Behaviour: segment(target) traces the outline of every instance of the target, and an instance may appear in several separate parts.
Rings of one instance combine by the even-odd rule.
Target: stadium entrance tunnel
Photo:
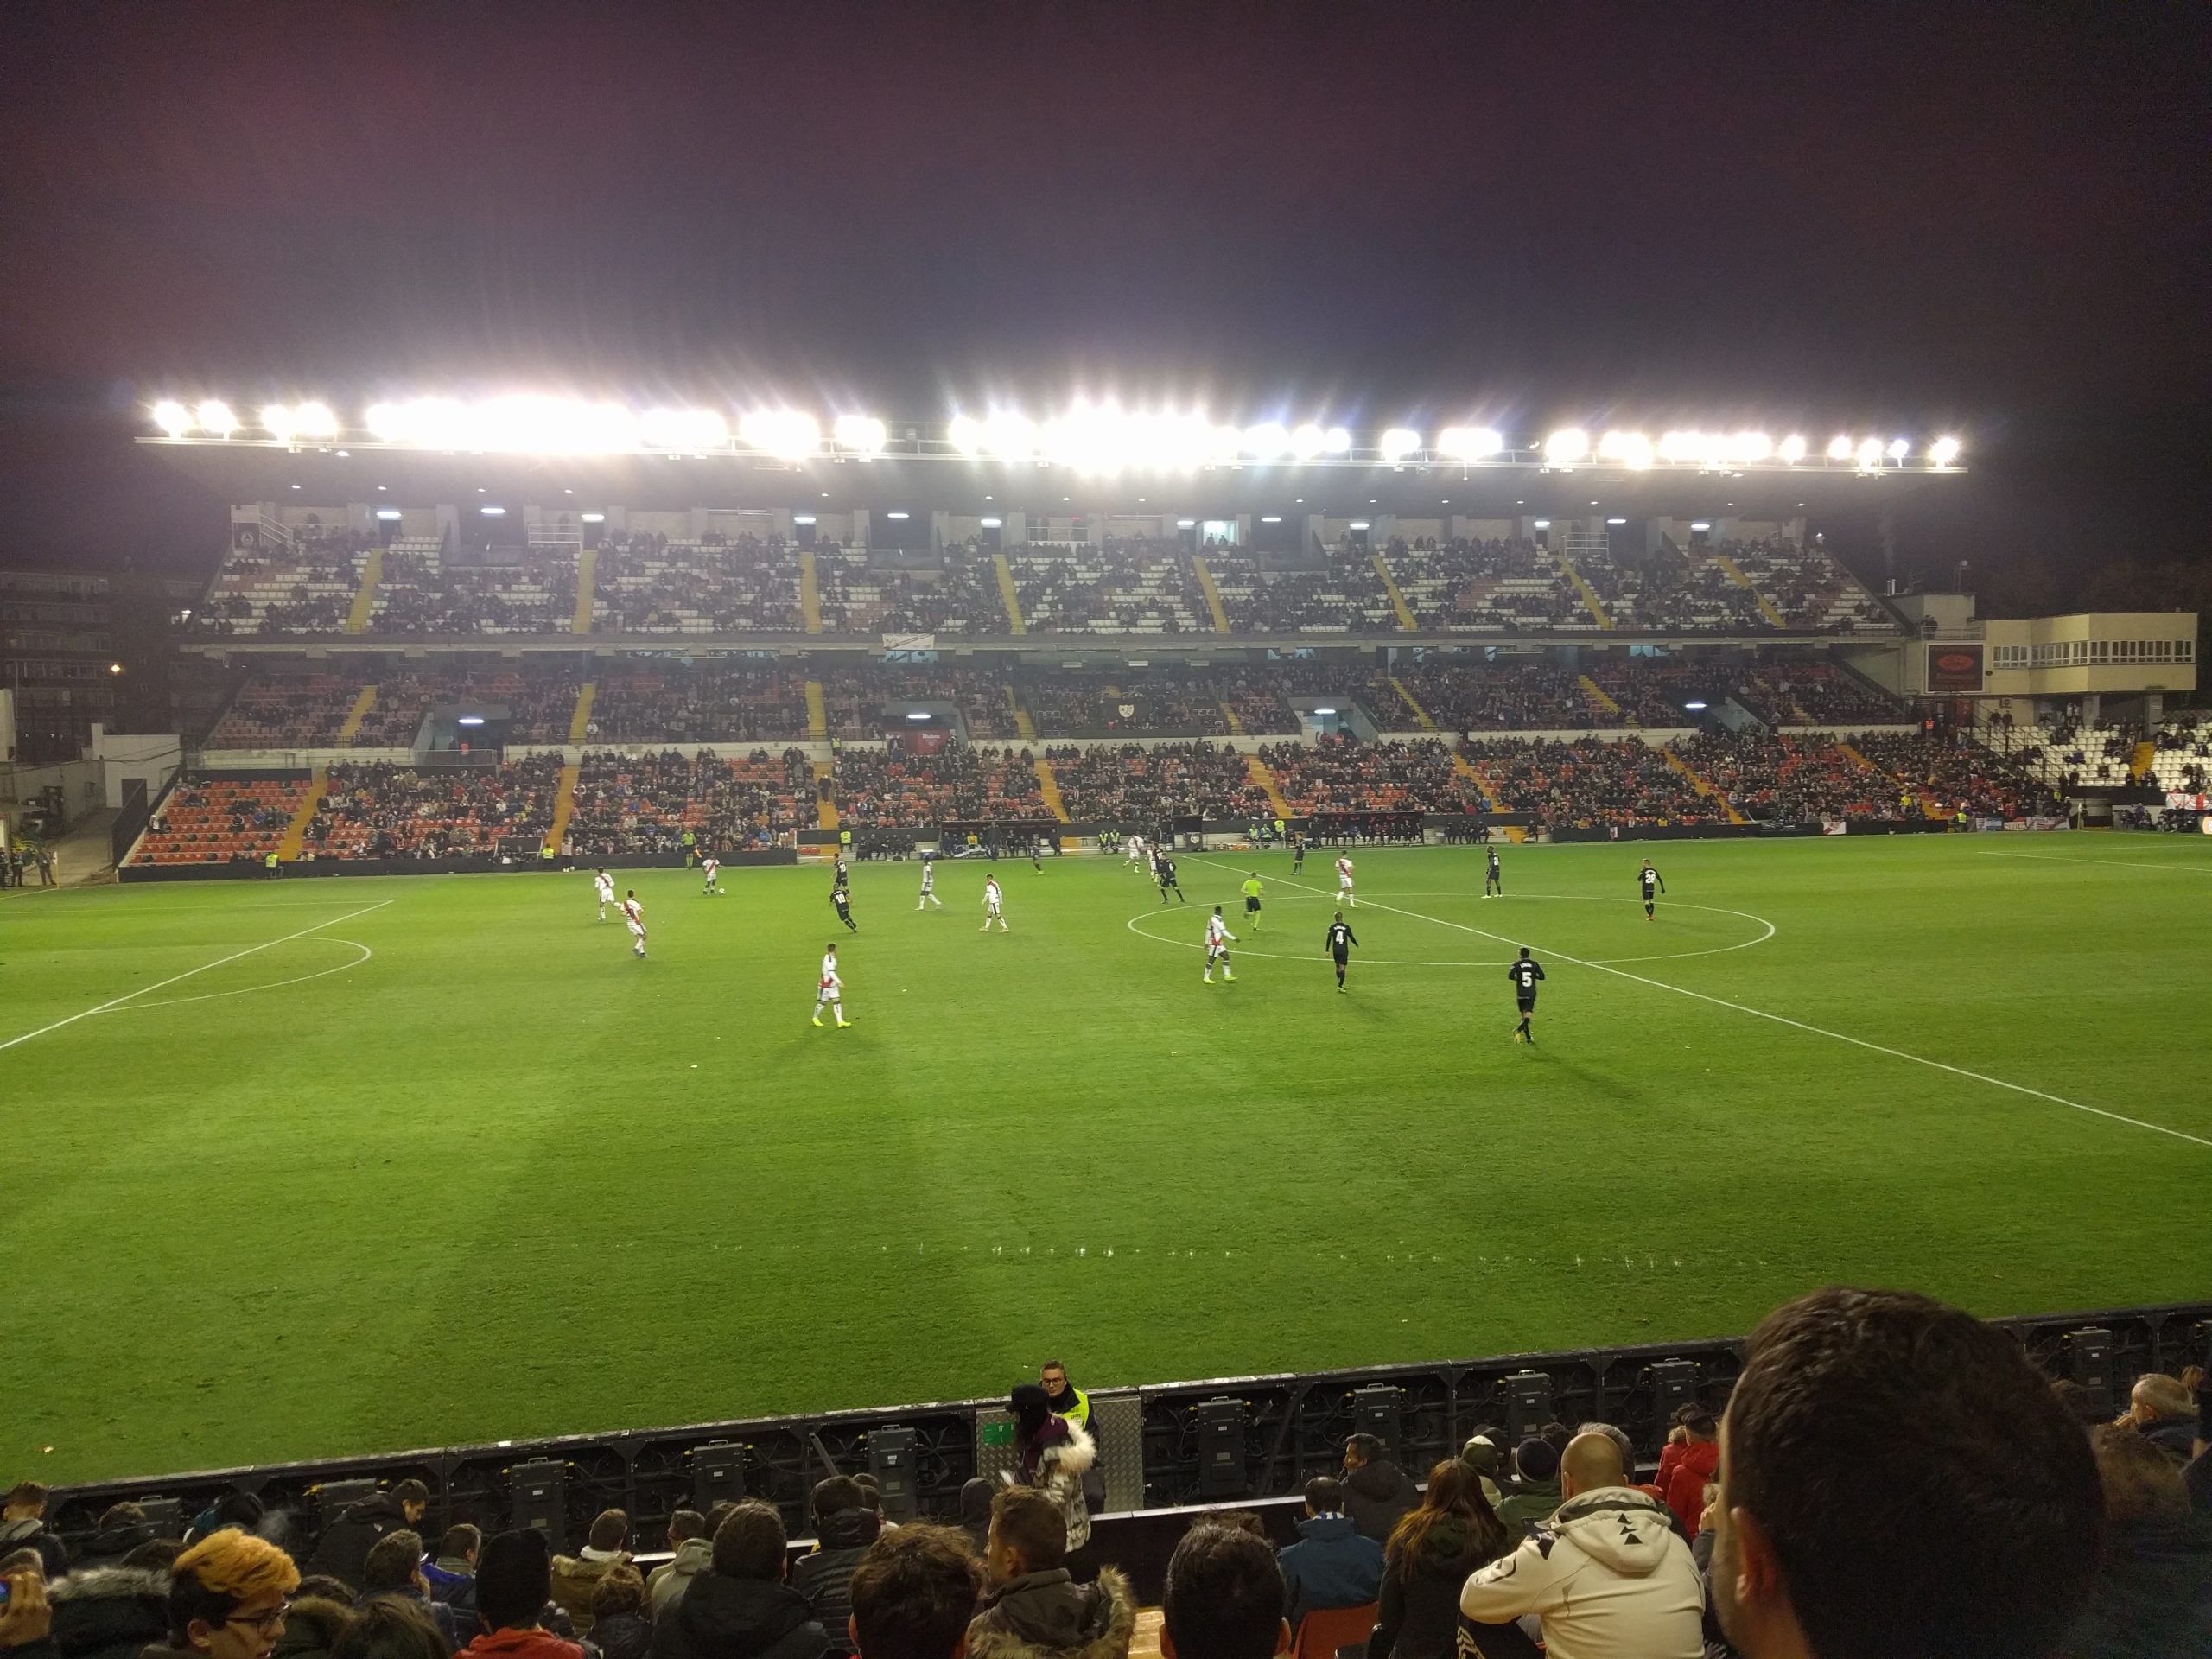
[[[1355,968],[1503,969],[1524,944],[1538,957],[1624,967],[1725,954],[1757,948],[1776,937],[1776,925],[1751,912],[1662,899],[1656,920],[1647,920],[1641,902],[1632,896],[1509,894],[1486,899],[1461,890],[1377,890],[1344,912],[1362,943],[1351,958]],[[1332,893],[1294,892],[1266,897],[1259,931],[1246,928],[1238,904],[1224,905],[1224,915],[1237,935],[1236,958],[1323,963],[1323,932],[1339,905]],[[1202,954],[1207,906],[1155,906],[1128,919],[1128,930],[1161,944]]]

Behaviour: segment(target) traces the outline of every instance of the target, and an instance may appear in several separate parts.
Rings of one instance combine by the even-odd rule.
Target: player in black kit
[[[1497,851],[1493,848],[1488,851],[1484,897],[1503,895],[1501,861]]]
[[[1520,949],[1520,959],[1509,966],[1509,978],[1514,982],[1520,1019],[1514,1033],[1514,1039],[1535,1045],[1531,1024],[1537,995],[1536,985],[1547,976],[1541,965],[1533,960],[1527,946]]]
[[[1293,875],[1301,874],[1306,849],[1306,839],[1301,831],[1294,839],[1292,848],[1294,864]]]
[[[1357,938],[1344,920],[1343,912],[1338,911],[1327,931],[1326,944],[1333,961],[1338,991],[1344,994],[1346,990],[1345,981],[1350,948],[1357,944]]]
[[[1665,893],[1664,883],[1648,857],[1643,862],[1638,876],[1642,900],[1648,919],[1655,919],[1655,887],[1658,893]]]
[[[832,901],[839,918],[851,931],[857,932],[857,925],[849,913],[849,892],[844,881],[841,880],[833,889]]]
[[[1175,862],[1162,853],[1155,863],[1161,905],[1166,906],[1168,891],[1173,889],[1179,901],[1187,904],[1187,898],[1181,890],[1177,877]]]

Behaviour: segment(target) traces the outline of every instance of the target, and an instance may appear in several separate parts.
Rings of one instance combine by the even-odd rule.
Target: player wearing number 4
[[[1356,936],[1344,920],[1343,911],[1338,911],[1326,935],[1326,944],[1333,962],[1338,992],[1344,993],[1350,949],[1358,944]]]
[[[1219,962],[1224,982],[1234,982],[1236,977],[1230,968],[1229,945],[1237,937],[1227,931],[1220,906],[1217,905],[1208,920],[1205,941],[1206,961],[1204,976],[1205,982],[1211,984],[1214,965]]]

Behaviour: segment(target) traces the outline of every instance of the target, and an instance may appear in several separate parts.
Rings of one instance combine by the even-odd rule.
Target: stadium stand
[[[325,533],[318,528],[303,528],[288,543],[266,545],[257,537],[230,550],[191,622],[195,631],[222,635],[336,633],[341,630],[359,584],[359,568],[370,544],[367,538],[351,531]]]
[[[1572,741],[1469,740],[1459,749],[1503,810],[1535,814],[1552,825],[1584,829],[1605,825],[1711,824],[1726,818],[1718,803],[1699,795],[1688,780],[1669,766],[1662,754],[1639,740],[1588,737]]]
[[[1007,635],[1011,630],[990,561],[963,548],[945,549],[941,570],[911,569],[873,563],[867,549],[826,547],[814,550],[823,627],[824,633],[867,636],[886,634]]]
[[[1806,547],[1785,537],[1751,543],[1728,542],[1719,551],[1733,562],[1755,590],[1775,606],[1789,628],[1840,634],[1894,632],[1895,626],[1872,596],[1835,560],[1817,546]]]
[[[1107,737],[1126,735],[1208,736],[1226,734],[1230,729],[1219,689],[1209,676],[1135,672],[1125,674],[1038,674],[1017,681],[1018,694],[1040,734],[1049,737]]]
[[[573,547],[532,547],[519,563],[458,567],[449,563],[442,544],[432,539],[396,542],[386,551],[368,623],[370,632],[443,637],[467,635],[550,635],[573,630],[578,585],[576,551]]]
[[[208,735],[207,747],[218,749],[270,749],[334,745],[359,695],[359,685],[351,678],[321,672],[277,672],[253,677],[242,685]]]
[[[276,849],[308,795],[310,784],[299,779],[257,780],[213,779],[181,783],[171,791],[150,822],[140,846],[137,861],[151,864],[251,864]]]
[[[1395,581],[1423,630],[1470,632],[1510,632],[1530,627],[1583,626],[1589,623],[1586,610],[1549,555],[1527,539],[1485,540],[1417,538],[1411,543],[1394,538],[1385,551]]]
[[[1401,672],[1396,677],[1440,729],[1459,731],[1615,729],[1629,723],[1629,714],[1618,706],[1609,709],[1586,693],[1577,672],[1543,663],[1465,666],[1434,659]]]
[[[566,837],[575,857],[588,862],[679,852],[687,830],[698,846],[720,852],[772,844],[778,837],[814,823],[812,763],[797,748],[772,757],[765,748],[743,758],[721,759],[705,750],[690,757],[672,749],[640,755],[588,752],[581,762]]]
[[[1330,738],[1312,745],[1279,743],[1262,747],[1259,757],[1274,775],[1281,794],[1297,813],[1465,812],[1483,810],[1484,803],[1479,790],[1453,766],[1450,751],[1441,741],[1428,740],[1362,742],[1348,738]]]
[[[747,535],[732,541],[710,533],[697,542],[671,541],[665,535],[641,533],[605,540],[601,546],[594,592],[594,631],[620,634],[708,634],[762,631],[800,632],[803,629],[798,559],[779,537],[766,541]]]
[[[1872,819],[1893,815],[1896,790],[1893,781],[1850,757],[1834,743],[1817,738],[1798,738],[1754,728],[1738,734],[1708,730],[1669,746],[1679,757],[1725,795],[1738,810],[1753,820],[1802,823],[1839,819]]]
[[[2014,753],[2031,773],[2055,790],[2080,786],[2100,788],[2125,787],[2133,783],[2133,758],[2139,738],[2134,728],[2107,723],[2086,726],[2069,721],[2040,731],[2020,733]]]
[[[924,826],[953,823],[1034,822],[1051,818],[1043,801],[1032,750],[991,747],[950,746],[926,757],[892,750],[847,749],[837,759],[835,779],[836,798],[842,820],[865,828]]]
[[[2212,791],[2212,726],[2185,720],[2168,720],[2153,740],[2155,751],[2145,780],[2162,791],[2196,794]]]
[[[1756,664],[1735,686],[1735,695],[1752,714],[1771,725],[1816,724],[1839,728],[1895,722],[1905,718],[1898,702],[1868,686],[1834,664],[1819,662],[1778,661]]]
[[[588,741],[664,744],[782,742],[804,739],[809,731],[804,675],[793,668],[712,663],[636,664],[598,674],[585,736]],[[549,697],[549,711],[557,715],[558,733],[550,731],[534,741],[562,742],[568,739],[569,711]]]
[[[307,831],[306,842],[317,856],[434,859],[474,853],[505,853],[532,857],[551,823],[560,758],[547,754],[507,762],[492,770],[422,772],[386,764],[343,764],[330,767],[327,789]]]
[[[1046,750],[1065,805],[1073,821],[1156,821],[1179,817],[1235,819],[1272,810],[1263,791],[1253,782],[1243,753],[1201,741],[1185,744],[1070,746]]]
[[[1384,584],[1365,550],[1342,543],[1325,550],[1322,569],[1269,569],[1263,557],[1236,548],[1216,547],[1205,551],[1232,632],[1266,634],[1321,634],[1394,631],[1398,624]]]
[[[875,738],[903,722],[885,717],[884,706],[894,702],[950,703],[957,709],[969,741],[1007,740],[1018,735],[1005,677],[982,670],[884,665],[818,672],[830,734],[841,739]]]
[[[1207,604],[1180,543],[1133,539],[1077,544],[1030,543],[1008,554],[1020,609],[1029,632],[1179,634],[1211,632]]]
[[[1938,813],[1962,809],[1972,817],[2016,818],[2063,811],[2063,802],[2032,774],[2020,757],[2005,755],[1980,745],[1962,731],[1946,734],[1912,732],[1866,733],[1849,740],[1856,749]]]

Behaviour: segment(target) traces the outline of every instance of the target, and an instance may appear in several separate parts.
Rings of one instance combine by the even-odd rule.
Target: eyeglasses
[[[235,1613],[223,1622],[226,1626],[235,1624],[248,1626],[265,1637],[281,1635],[290,1603],[287,1603],[267,1613],[250,1618]]]

